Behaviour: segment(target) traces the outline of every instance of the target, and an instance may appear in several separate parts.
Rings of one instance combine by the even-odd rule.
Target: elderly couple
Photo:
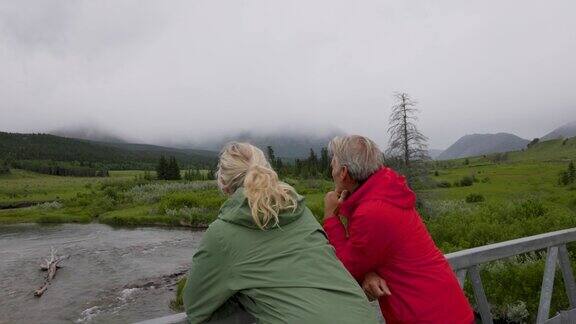
[[[383,155],[373,141],[363,136],[335,137],[329,145],[335,190],[326,194],[323,229],[317,222],[301,196],[290,186],[280,181],[261,150],[247,143],[229,143],[221,152],[217,176],[218,186],[229,197],[220,210],[218,219],[210,225],[193,259],[183,297],[188,319],[191,323],[217,322],[239,309],[248,314],[258,323],[377,323],[376,313],[368,301],[377,299],[386,323],[474,323],[474,314],[455,276],[443,255],[435,245],[415,208],[415,197],[403,177],[383,165]]]

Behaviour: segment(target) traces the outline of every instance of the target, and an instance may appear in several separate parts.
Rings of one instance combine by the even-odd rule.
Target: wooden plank
[[[565,245],[560,245],[558,253],[559,251],[558,259],[564,282],[566,291],[569,301],[571,309],[576,307],[576,283],[574,277],[573,271],[570,260],[569,253]]]
[[[556,265],[558,258],[558,247],[554,246],[549,248],[548,250],[541,291],[540,295],[540,299],[537,316],[536,323],[545,323],[549,318],[550,305],[552,296],[555,275],[556,269]]]
[[[484,291],[479,271],[477,266],[472,266],[469,270],[472,284],[476,301],[477,302],[482,321],[483,324],[492,324],[493,322],[492,316],[490,310],[490,306]]]
[[[568,243],[576,240],[576,228],[547,233],[513,240],[474,248],[447,254],[446,257],[455,271],[476,265],[509,257],[528,252]]]

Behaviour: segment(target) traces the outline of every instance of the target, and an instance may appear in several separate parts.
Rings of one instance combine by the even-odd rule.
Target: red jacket
[[[437,248],[415,208],[415,195],[408,187],[404,178],[388,168],[382,168],[368,179],[339,206],[340,214],[347,217],[347,230],[338,217],[332,216],[325,220],[324,227],[330,242],[335,248],[337,256],[348,270],[360,283],[368,272],[375,272],[386,281],[392,295],[381,297],[379,301],[380,307],[387,324],[402,323],[473,323],[474,317],[473,312],[451,268],[441,251]]]

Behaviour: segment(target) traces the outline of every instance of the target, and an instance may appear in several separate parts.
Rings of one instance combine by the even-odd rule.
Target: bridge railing
[[[576,285],[566,244],[576,241],[576,228],[547,233],[488,245],[447,254],[446,257],[454,270],[462,288],[467,277],[470,278],[478,308],[483,324],[489,324],[493,323],[490,307],[481,279],[479,265],[530,252],[547,249],[547,253],[537,317],[537,323],[555,324],[568,323],[576,323]],[[569,310],[564,311],[552,318],[549,318],[550,307],[557,264],[559,265],[563,278],[570,306]],[[137,324],[171,324],[184,323],[187,317],[184,313],[144,321]],[[230,319],[227,324],[246,323],[245,318],[240,316],[236,319]]]
[[[547,249],[547,254],[536,322],[553,324],[560,323],[576,323],[576,286],[568,252],[566,244],[576,241],[576,228],[547,233],[479,247],[451,253],[446,256],[457,276],[461,286],[463,286],[467,276],[470,278],[478,309],[484,324],[493,323],[490,306],[482,284],[479,267],[482,264],[530,252]],[[549,320],[550,307],[557,264],[559,265],[563,278],[570,305],[570,309]]]

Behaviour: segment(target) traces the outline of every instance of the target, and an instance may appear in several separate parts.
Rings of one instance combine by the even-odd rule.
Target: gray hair
[[[352,179],[359,182],[363,182],[383,166],[383,154],[376,144],[367,137],[356,135],[347,135],[349,136],[336,137],[331,140],[328,146],[329,153],[336,161],[341,166],[346,166]]]

